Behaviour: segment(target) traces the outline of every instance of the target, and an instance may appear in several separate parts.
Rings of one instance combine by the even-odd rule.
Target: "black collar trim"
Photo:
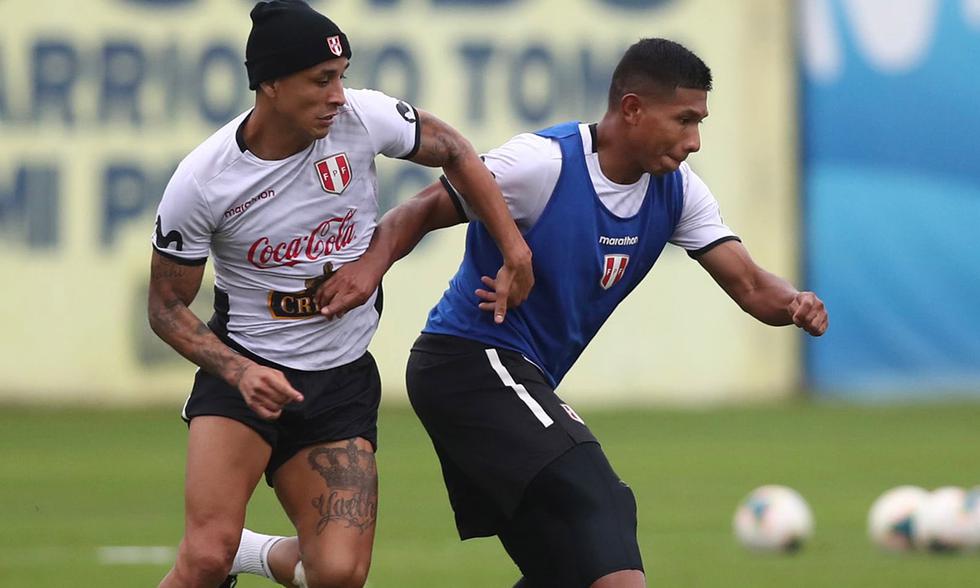
[[[237,128],[235,136],[237,144],[241,152],[245,152],[248,151],[248,147],[244,139],[244,131],[246,124],[250,118],[253,112],[249,112],[249,113],[243,120]]]

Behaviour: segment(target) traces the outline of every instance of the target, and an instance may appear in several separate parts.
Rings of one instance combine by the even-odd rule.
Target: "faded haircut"
[[[632,45],[624,54],[613,73],[609,91],[609,106],[613,107],[628,93],[645,93],[656,92],[671,93],[677,88],[687,88],[708,91],[712,90],[712,78],[710,69],[699,57],[681,44],[663,38],[645,38]]]

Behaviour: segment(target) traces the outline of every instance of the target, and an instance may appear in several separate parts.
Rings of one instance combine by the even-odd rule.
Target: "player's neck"
[[[250,152],[261,159],[271,161],[282,160],[302,151],[309,147],[312,142],[309,136],[298,129],[269,109],[257,104],[243,130],[243,137],[245,144]]]
[[[608,112],[597,126],[595,151],[598,155],[599,166],[604,176],[611,181],[623,185],[630,185],[638,181],[642,177],[644,170],[636,164],[635,159],[629,151],[629,147],[623,139],[626,130],[621,128],[622,122]]]

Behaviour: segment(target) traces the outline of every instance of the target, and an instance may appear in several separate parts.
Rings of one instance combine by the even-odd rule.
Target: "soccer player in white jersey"
[[[498,241],[504,260],[493,273],[510,293],[491,313],[501,323],[508,308],[524,301],[533,283],[530,252],[508,211],[496,183],[469,143],[458,132],[431,115],[377,91],[344,89],[342,79],[351,55],[350,43],[335,23],[298,0],[260,2],[251,10],[252,26],[246,48],[246,66],[256,105],[208,138],[181,162],[162,197],[154,230],[148,312],[155,333],[200,368],[182,415],[189,425],[185,497],[185,530],[174,567],[159,585],[167,588],[231,586],[235,580],[228,572],[256,572],[288,586],[329,587],[363,586],[369,569],[377,511],[376,420],[381,388],[377,368],[366,348],[381,315],[381,293],[377,282],[368,285],[345,267],[366,252],[377,222],[378,198],[374,159],[379,154],[443,168]],[[242,531],[247,503],[264,471],[299,536],[285,540]],[[210,256],[215,268],[215,314],[207,326],[188,309],[200,287],[205,262]],[[334,281],[363,301],[325,318],[316,304],[317,287]]]
[[[712,74],[702,60],[681,45],[664,39],[643,39],[627,50],[613,74],[607,112],[598,124],[567,123],[516,137],[485,157],[535,258],[535,289],[504,325],[495,325],[471,304],[478,297],[485,311],[499,299],[495,281],[483,275],[499,258],[485,229],[475,222],[469,224],[464,260],[412,349],[407,370],[409,399],[431,438],[440,462],[461,538],[497,535],[523,574],[518,587],[603,588],[645,586],[645,579],[636,534],[636,504],[631,489],[616,475],[583,419],[555,394],[555,388],[612,311],[644,277],[668,242],[685,249],[748,314],[769,325],[794,325],[817,337],[827,330],[828,316],[821,299],[760,268],[721,218],[717,202],[705,184],[684,161],[701,147],[699,125],[705,118]],[[462,197],[468,193],[448,178],[384,215],[368,252],[352,266],[375,284],[392,263],[410,250],[437,218],[446,226],[476,218]],[[327,284],[320,293],[322,303],[345,298],[343,284]],[[332,304],[328,312],[343,311],[347,304]]]

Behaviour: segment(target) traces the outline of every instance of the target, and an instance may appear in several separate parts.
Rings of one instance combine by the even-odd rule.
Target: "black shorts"
[[[518,352],[491,347],[475,341],[447,336],[424,334],[414,344],[407,366],[407,386],[410,401],[432,441],[439,459],[461,539],[495,535],[514,514],[528,485],[543,468],[578,444],[596,442],[595,437],[574,411],[557,396],[538,368]]]
[[[571,449],[543,469],[528,486],[523,500],[514,515],[498,533],[501,543],[523,573],[524,579],[520,586],[528,588],[587,588],[604,575],[625,570],[644,570],[636,537],[637,526],[636,503],[631,489],[616,475],[598,444],[585,442]]]
[[[303,402],[285,404],[279,419],[272,421],[264,420],[248,407],[238,389],[229,385],[221,378],[202,370],[197,371],[192,391],[184,407],[182,418],[188,423],[196,416],[222,416],[241,422],[256,431],[273,449],[266,470],[266,481],[271,487],[274,472],[303,448],[320,443],[363,437],[377,450],[377,416],[381,393],[380,377],[373,357],[367,352],[357,360],[345,365],[322,371],[303,371],[280,366],[249,353],[238,345],[232,345],[236,350],[261,364],[282,371],[291,385],[304,395]]]

